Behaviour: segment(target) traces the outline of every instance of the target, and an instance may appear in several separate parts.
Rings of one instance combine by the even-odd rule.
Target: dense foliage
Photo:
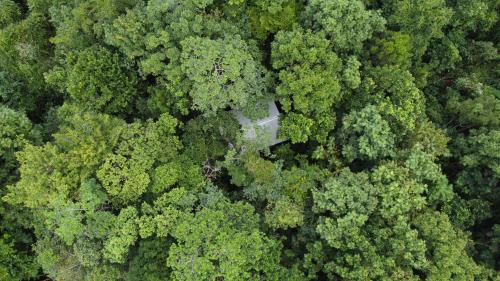
[[[500,1],[491,0],[0,0],[0,280],[114,281],[205,280],[430,280],[500,280],[500,54]],[[280,109],[279,144],[269,147],[259,131],[249,139],[230,110],[239,110],[253,121],[265,116],[267,102],[274,100]]]

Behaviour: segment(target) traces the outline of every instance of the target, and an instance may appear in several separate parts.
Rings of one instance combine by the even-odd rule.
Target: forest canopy
[[[0,0],[0,281],[134,281],[345,280],[350,281],[389,280],[467,281],[500,279],[500,1],[489,0]],[[271,102],[279,109],[277,144],[269,145],[266,133],[259,128]],[[235,112],[257,124],[251,138]]]

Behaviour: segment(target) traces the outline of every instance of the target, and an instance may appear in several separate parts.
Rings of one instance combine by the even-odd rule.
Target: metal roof
[[[279,117],[280,113],[274,101],[270,101],[268,104],[268,113],[267,117],[253,121],[250,119],[244,116],[242,112],[238,110],[232,110],[232,112],[241,125],[244,133],[243,136],[247,139],[256,139],[258,135],[262,135],[268,139],[267,141],[270,146],[283,142],[285,140],[278,139],[279,121]]]

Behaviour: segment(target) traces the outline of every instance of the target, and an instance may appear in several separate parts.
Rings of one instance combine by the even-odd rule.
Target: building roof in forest
[[[269,138],[269,146],[271,146],[283,142],[284,140],[278,138],[279,130],[279,119],[280,113],[274,101],[268,102],[268,113],[266,117],[261,119],[256,120],[252,120],[244,116],[242,112],[238,110],[234,110],[232,111],[238,121],[242,127],[245,139],[256,139],[258,135],[263,134],[264,136]],[[255,130],[258,128],[260,130]]]

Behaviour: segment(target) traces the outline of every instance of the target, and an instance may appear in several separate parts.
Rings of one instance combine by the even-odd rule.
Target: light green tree
[[[276,89],[277,96],[285,112],[294,112],[294,116],[290,114],[284,116],[284,135],[291,138],[293,142],[304,142],[311,138],[321,141],[325,139],[328,133],[333,129],[335,119],[332,107],[341,100],[340,87],[340,73],[342,69],[341,60],[330,49],[330,44],[322,33],[315,33],[298,29],[293,31],[285,32],[279,32],[272,44],[272,65],[278,71],[279,83]],[[294,126],[297,132],[301,131],[302,136],[296,136],[292,133]]]
[[[253,57],[248,45],[238,36],[215,40],[198,37],[191,37],[182,41],[181,64],[181,70],[186,78],[185,83],[191,83],[189,94],[193,101],[193,109],[199,110],[207,115],[229,106],[236,109],[244,108],[249,104],[254,103],[264,94],[265,86],[264,73],[259,64]]]
[[[224,199],[213,199],[205,202],[209,204],[192,216],[180,222],[175,228],[172,234],[175,240],[170,249],[167,265],[172,268],[172,276],[174,280],[184,280],[188,279],[201,280],[211,280],[219,278],[234,280],[245,280],[263,277],[273,280],[278,280],[280,272],[284,270],[279,265],[281,242],[268,237],[262,232],[258,230],[258,218],[250,204],[240,202],[231,204]]]

